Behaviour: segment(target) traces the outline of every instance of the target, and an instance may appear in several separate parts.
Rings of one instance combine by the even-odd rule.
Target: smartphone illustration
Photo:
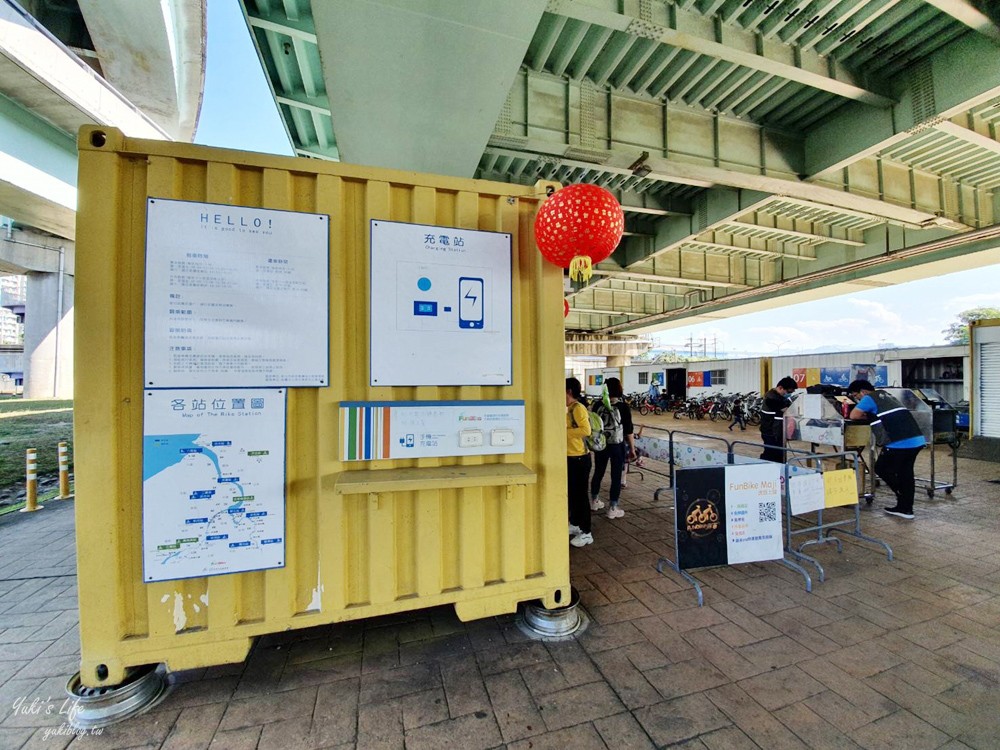
[[[484,282],[482,278],[466,277],[459,277],[459,327],[467,329],[482,329],[484,324],[484,302],[483,298],[484,288]]]

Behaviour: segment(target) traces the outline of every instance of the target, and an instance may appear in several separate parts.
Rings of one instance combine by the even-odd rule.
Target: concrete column
[[[55,273],[41,272],[28,272],[27,279],[24,337],[24,398],[73,398],[73,317],[74,277],[64,271]]]
[[[631,364],[631,356],[620,356],[608,356],[606,364],[607,367],[622,367]]]

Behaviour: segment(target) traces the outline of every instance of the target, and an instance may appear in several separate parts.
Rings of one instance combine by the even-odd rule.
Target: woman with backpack
[[[591,465],[590,452],[584,441],[593,434],[588,411],[581,401],[582,384],[575,378],[566,378],[566,390],[567,466],[569,521],[570,544],[580,547],[593,543],[591,531],[591,514],[587,486]]]
[[[609,462],[611,466],[611,483],[609,497],[609,507],[605,516],[611,520],[624,517],[624,511],[619,508],[619,502],[626,457],[631,458],[635,456],[632,418],[631,411],[623,397],[623,391],[620,379],[611,377],[606,380],[608,402],[598,401],[593,410],[601,417],[606,445],[602,450],[595,450],[595,470],[590,485],[590,511],[597,511],[603,508],[604,504],[599,497],[600,487]]]

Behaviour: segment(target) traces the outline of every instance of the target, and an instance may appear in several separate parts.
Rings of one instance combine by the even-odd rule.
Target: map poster
[[[727,546],[725,494],[726,467],[703,468],[679,469],[676,473],[675,510],[677,562],[681,569],[727,565]]]
[[[143,473],[143,526],[144,582],[181,579],[283,567],[285,558],[285,434],[286,390],[235,388],[211,390],[146,390],[144,398]]]
[[[329,384],[329,219],[328,215],[149,198],[147,206],[145,289],[145,388],[231,387],[317,387]]]

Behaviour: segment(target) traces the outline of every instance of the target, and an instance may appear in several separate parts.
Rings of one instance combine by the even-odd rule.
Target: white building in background
[[[23,310],[25,302],[26,277],[18,275],[0,276],[0,346],[19,346],[23,344]]]

